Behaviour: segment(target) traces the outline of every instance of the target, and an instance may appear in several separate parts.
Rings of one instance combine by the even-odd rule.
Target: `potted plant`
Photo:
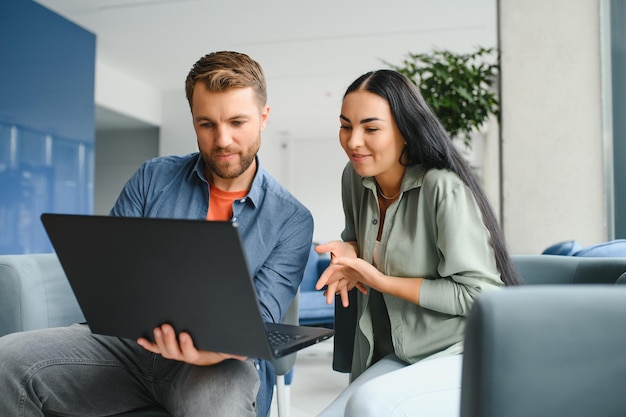
[[[472,133],[480,129],[492,114],[499,118],[499,104],[494,86],[499,67],[495,48],[487,48],[479,47],[474,53],[458,54],[445,50],[434,50],[429,53],[409,53],[400,66],[383,61],[389,67],[407,76],[420,90],[425,100],[439,118],[452,139],[462,139],[467,147],[471,149]]]

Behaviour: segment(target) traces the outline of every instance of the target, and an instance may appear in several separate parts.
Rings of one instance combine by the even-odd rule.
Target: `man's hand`
[[[246,357],[216,352],[205,351],[196,349],[189,334],[185,332],[181,332],[178,339],[172,326],[168,324],[164,324],[154,329],[155,344],[144,338],[138,338],[137,343],[145,349],[149,351],[160,355],[165,358],[185,362],[190,364],[204,366],[213,365],[228,359],[246,360]]]

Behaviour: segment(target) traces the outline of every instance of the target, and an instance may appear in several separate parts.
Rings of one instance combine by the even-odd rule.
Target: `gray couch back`
[[[43,328],[62,326],[83,322],[84,318],[56,255],[57,254],[0,255],[0,336],[10,333]]]

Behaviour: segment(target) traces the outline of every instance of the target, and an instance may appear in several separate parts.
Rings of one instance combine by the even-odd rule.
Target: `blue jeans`
[[[0,417],[26,417],[43,416],[44,412],[62,416],[107,416],[151,405],[162,405],[172,416],[191,417],[220,416],[256,416],[255,403],[259,385],[259,377],[253,361],[228,360],[214,366],[200,367],[166,359],[145,350],[132,341],[110,337],[93,335],[85,325],[75,325],[65,328],[57,328],[10,334],[0,338]]]

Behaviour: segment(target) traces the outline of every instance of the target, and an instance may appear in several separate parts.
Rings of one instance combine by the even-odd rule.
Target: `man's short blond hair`
[[[211,53],[203,57],[196,62],[187,76],[185,84],[187,99],[191,107],[194,88],[197,83],[201,82],[205,84],[209,91],[214,92],[222,92],[232,88],[240,88],[251,87],[257,96],[260,107],[263,107],[267,101],[266,83],[263,71],[260,65],[246,54],[229,51],[220,51]]]

